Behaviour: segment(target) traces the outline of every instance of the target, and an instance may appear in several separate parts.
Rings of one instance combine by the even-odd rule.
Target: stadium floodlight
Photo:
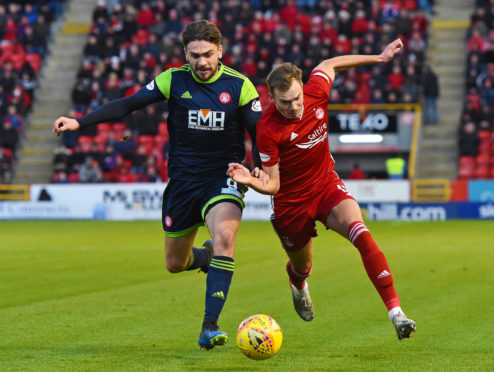
[[[340,143],[379,143],[383,141],[383,136],[379,134],[342,134],[344,135],[340,135],[338,139]]]

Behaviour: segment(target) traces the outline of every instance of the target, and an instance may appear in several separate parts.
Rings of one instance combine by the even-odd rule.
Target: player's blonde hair
[[[185,48],[190,42],[195,41],[206,41],[214,44],[218,46],[222,43],[222,35],[220,31],[216,25],[206,20],[199,20],[190,23],[186,26],[182,34],[182,43]]]
[[[301,69],[289,62],[285,62],[275,67],[268,75],[266,81],[271,94],[274,96],[274,90],[276,89],[281,92],[286,92],[291,86],[292,82],[294,79],[303,85],[302,80],[302,73]]]

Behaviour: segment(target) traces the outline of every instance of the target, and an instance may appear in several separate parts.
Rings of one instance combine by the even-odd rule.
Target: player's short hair
[[[268,75],[266,81],[269,89],[272,95],[274,95],[274,90],[276,89],[281,92],[286,92],[291,86],[293,79],[297,80],[302,86],[302,73],[301,69],[289,62],[285,62],[275,67]]]
[[[220,31],[216,25],[206,20],[199,20],[187,24],[182,34],[182,43],[185,48],[190,42],[195,41],[206,41],[214,44],[218,46],[222,43],[222,35]]]

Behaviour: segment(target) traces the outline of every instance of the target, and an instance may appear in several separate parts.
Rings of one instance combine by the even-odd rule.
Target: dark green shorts
[[[204,225],[205,217],[209,209],[213,206],[221,202],[230,202],[238,205],[242,211],[245,206],[243,199],[246,186],[238,183],[227,177],[207,182],[196,182],[176,180],[169,180],[163,195],[162,216],[162,224],[166,236],[177,237],[187,234],[195,228]]]

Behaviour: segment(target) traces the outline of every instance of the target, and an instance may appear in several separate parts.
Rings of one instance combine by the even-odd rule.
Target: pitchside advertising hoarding
[[[162,194],[167,184],[155,183],[157,184],[103,184],[85,185],[81,184],[61,185],[32,185],[30,191],[31,201],[0,201],[0,220],[27,219],[58,219],[119,220],[161,220]],[[410,183],[406,180],[388,181],[370,180],[368,181],[347,181],[346,184],[350,192],[360,204],[365,218],[371,220],[430,221],[439,221],[449,219],[494,219],[494,201],[487,199],[477,202],[441,203],[410,203]],[[269,220],[272,213],[270,197],[251,190],[246,193],[244,201],[246,205],[243,214],[243,220]]]

